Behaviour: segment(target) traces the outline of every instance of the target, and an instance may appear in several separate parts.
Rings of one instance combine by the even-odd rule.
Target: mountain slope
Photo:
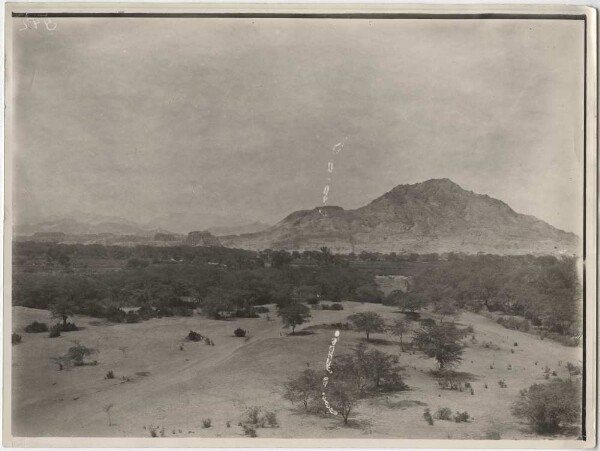
[[[237,236],[222,237],[221,241],[226,246],[250,249],[284,249],[293,250],[316,249],[326,246],[337,252],[365,251],[378,252],[484,252],[504,254],[576,252],[580,241],[576,235],[559,230],[534,217],[517,213],[502,201],[465,190],[448,179],[434,179],[410,185],[400,185],[368,204],[355,210],[345,210],[340,207],[326,207],[294,212],[275,225],[262,232]]]

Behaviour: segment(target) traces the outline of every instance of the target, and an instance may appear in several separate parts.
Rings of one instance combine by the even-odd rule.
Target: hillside
[[[433,179],[425,182],[409,185],[400,185],[364,206],[354,210],[345,210],[340,207],[318,207],[314,209],[293,212],[277,224],[261,232],[236,236],[220,237],[225,246],[256,250],[264,248],[294,250],[318,249],[324,245],[337,252],[413,252],[422,253],[465,252],[469,253],[486,252],[499,254],[548,253],[576,253],[580,239],[574,234],[562,231],[534,217],[517,213],[502,201],[466,190],[448,179]]]

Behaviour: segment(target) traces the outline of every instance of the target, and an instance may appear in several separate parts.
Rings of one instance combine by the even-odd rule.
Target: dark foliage
[[[26,326],[24,330],[25,330],[26,333],[37,333],[46,332],[48,331],[48,327],[46,323],[43,323],[35,321],[30,324]]]

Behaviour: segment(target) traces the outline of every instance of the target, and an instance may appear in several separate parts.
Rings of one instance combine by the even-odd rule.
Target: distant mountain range
[[[318,249],[324,245],[337,252],[406,252],[429,253],[459,252],[474,253],[481,252],[501,254],[548,253],[577,253],[580,240],[577,235],[560,230],[532,216],[517,213],[502,201],[466,190],[448,179],[434,179],[411,185],[400,185],[365,206],[352,210],[331,206],[293,212],[277,224],[259,232],[240,235],[219,237],[224,246],[248,249],[278,249],[295,250]]]
[[[36,233],[42,233],[59,232],[69,235],[87,235],[102,234],[150,236],[163,230],[146,228],[132,221],[116,217],[88,215],[78,215],[75,218],[74,215],[64,216],[52,216],[38,221],[17,225],[14,231],[15,235],[32,235]]]

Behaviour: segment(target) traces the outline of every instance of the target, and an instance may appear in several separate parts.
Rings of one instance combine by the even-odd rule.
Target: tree
[[[64,329],[67,327],[67,322],[68,318],[74,314],[74,305],[69,297],[61,297],[58,301],[50,306],[50,311],[53,318],[57,318],[62,320]]]
[[[375,312],[370,311],[368,312],[363,312],[354,314],[349,316],[348,318],[354,325],[356,329],[360,331],[364,331],[366,334],[367,341],[369,341],[370,333],[379,332],[383,332],[385,324],[383,318],[379,314]]]
[[[292,403],[301,402],[304,406],[305,410],[308,410],[310,403],[315,400],[320,401],[321,392],[320,391],[321,379],[313,369],[305,369],[298,377],[292,378],[285,383],[285,389],[284,398],[292,402]]]
[[[403,340],[403,335],[409,331],[410,330],[407,322],[403,320],[399,319],[395,319],[394,323],[391,327],[390,330],[392,334],[399,337],[400,339],[400,343],[401,349],[404,353]]]
[[[348,423],[349,416],[352,410],[359,402],[361,395],[360,391],[356,387],[356,385],[343,374],[336,374],[328,384],[326,393],[327,399],[331,407],[337,411],[342,417],[346,426]]]
[[[400,381],[398,374],[398,370],[395,366],[398,362],[398,356],[385,353],[375,349],[365,353],[365,360],[363,364],[365,367],[367,374],[374,384],[376,389],[381,387],[383,381],[394,384]]]
[[[106,412],[108,419],[108,423],[109,427],[112,426],[110,411],[114,405],[114,404],[111,403],[103,406],[103,410]]]
[[[454,300],[446,298],[434,304],[433,312],[440,315],[440,322],[444,322],[443,321],[445,317],[455,317],[458,315],[459,311]]]
[[[286,327],[292,327],[292,336],[295,332],[295,327],[304,323],[308,321],[311,316],[309,308],[305,305],[301,303],[291,303],[280,308],[277,313],[281,318],[283,322]]]
[[[425,353],[428,357],[436,359],[439,366],[440,370],[457,364],[462,360],[462,355],[464,351],[464,345],[461,340],[465,337],[465,331],[459,329],[452,323],[444,323],[436,324],[434,323],[423,326],[415,335],[413,339],[413,344],[416,348]]]
[[[512,407],[512,413],[517,416],[528,420],[536,432],[544,434],[558,432],[565,423],[573,423],[579,421],[581,410],[581,386],[578,381],[555,379],[545,384],[534,384],[521,392],[521,396]]]
[[[403,312],[415,312],[421,309],[425,306],[425,302],[422,297],[415,293],[409,293],[399,301],[399,305]]]

